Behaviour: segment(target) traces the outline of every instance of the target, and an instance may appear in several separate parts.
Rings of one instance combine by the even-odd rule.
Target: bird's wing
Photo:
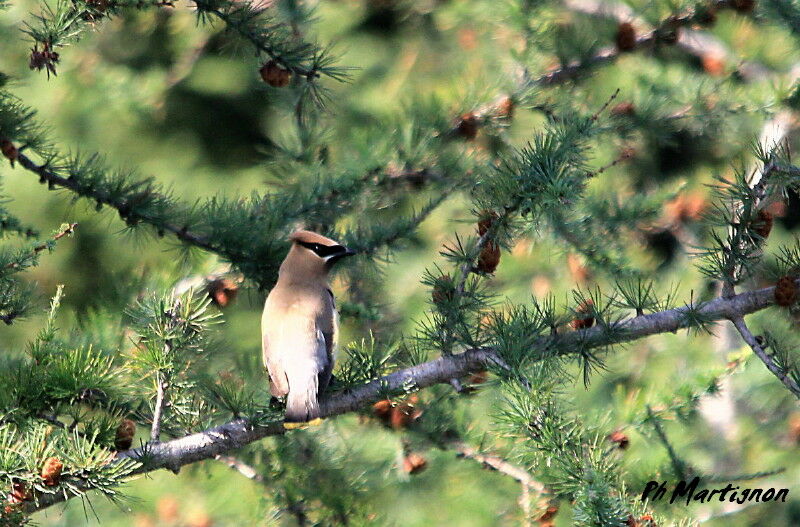
[[[336,307],[334,295],[330,289],[327,289],[330,306],[331,315],[332,319],[330,331],[325,333],[325,338],[327,357],[332,364],[335,360],[335,354],[338,337],[338,313]]]
[[[331,316],[330,323],[327,327],[319,331],[322,338],[318,355],[322,366],[319,376],[319,388],[320,392],[326,388],[330,381],[335,361],[335,352],[338,333],[338,315],[336,309],[334,297],[330,289],[326,289],[328,294],[326,300],[330,301],[329,306]]]
[[[287,395],[289,387],[286,375],[279,361],[275,359],[270,352],[268,337],[267,333],[262,333],[262,356],[264,365],[268,372],[270,380],[270,391],[272,396],[277,397],[282,397]]]

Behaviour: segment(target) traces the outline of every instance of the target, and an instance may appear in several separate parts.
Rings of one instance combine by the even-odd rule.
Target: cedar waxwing
[[[319,417],[318,394],[327,387],[333,370],[338,321],[333,294],[328,285],[328,272],[336,261],[355,252],[330,239],[310,231],[300,230],[290,235],[292,245],[280,268],[277,283],[267,296],[261,322],[263,359],[270,378],[270,392],[275,397],[287,396],[285,422],[300,423],[314,420]]]

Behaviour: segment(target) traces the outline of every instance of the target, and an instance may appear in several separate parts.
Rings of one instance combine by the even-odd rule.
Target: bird
[[[261,321],[263,363],[269,375],[271,396],[278,398],[286,397],[285,427],[292,428],[291,424],[320,422],[318,395],[328,387],[334,365],[338,326],[338,318],[334,296],[328,283],[329,270],[342,258],[353,255],[354,251],[329,238],[308,230],[297,230],[290,235],[291,246],[279,269],[277,282],[266,298]]]

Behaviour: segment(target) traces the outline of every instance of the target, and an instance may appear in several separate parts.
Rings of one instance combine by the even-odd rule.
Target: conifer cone
[[[479,125],[477,116],[472,111],[461,115],[456,126],[456,133],[462,138],[468,140],[473,140],[477,135]]]
[[[490,210],[482,210],[479,216],[478,227],[478,232],[479,236],[483,236],[491,227],[496,220],[499,219],[499,215],[495,212]]]
[[[9,140],[4,138],[0,140],[0,151],[9,161],[13,169],[15,161],[18,159],[18,150],[14,144]]]
[[[388,399],[376,402],[373,406],[373,415],[381,421],[383,425],[398,430],[406,428],[411,422],[417,419],[422,415],[422,411],[419,406],[419,399],[417,395],[412,395],[406,399],[394,403]]]
[[[766,209],[759,210],[756,218],[751,227],[754,233],[758,234],[763,240],[769,237],[773,224],[773,215]]]
[[[403,460],[403,470],[407,473],[412,475],[421,472],[425,470],[427,466],[427,461],[422,455],[413,452],[406,455]]]
[[[274,60],[270,60],[262,66],[259,72],[263,81],[273,87],[277,87],[278,88],[287,86],[289,83],[291,75],[290,71],[282,67]]]
[[[390,421],[390,415],[392,408],[392,402],[387,399],[376,402],[373,405],[373,415],[380,420],[385,424],[388,424]]]
[[[797,299],[797,288],[795,280],[792,277],[784,276],[777,281],[774,292],[775,303],[780,306],[785,307],[791,306]]]
[[[41,473],[42,480],[46,486],[54,486],[59,483],[61,474],[63,467],[63,463],[58,458],[50,457],[44,463]]]
[[[432,292],[432,299],[435,304],[441,304],[453,299],[454,287],[453,281],[449,274],[444,274],[435,281]]]
[[[624,450],[629,446],[629,437],[624,433],[620,430],[616,430],[606,437],[610,442],[615,443],[619,449]]]
[[[391,427],[397,430],[405,428],[413,421],[417,419],[421,416],[422,412],[418,405],[419,399],[417,395],[412,395],[404,401],[397,404],[393,407],[390,416],[390,421]]]
[[[788,424],[788,434],[791,441],[795,443],[800,444],[800,413],[795,413],[790,416]]]
[[[541,525],[553,525],[552,521],[555,517],[559,511],[558,503],[554,501],[547,502],[547,506],[543,513],[537,518],[537,522]]]
[[[514,100],[510,97],[506,96],[501,99],[497,106],[497,117],[504,119],[511,120],[514,115],[515,105]]]
[[[499,246],[495,242],[488,241],[484,245],[479,256],[477,266],[478,271],[488,274],[494,273],[499,264],[501,253]]]
[[[136,430],[136,426],[135,422],[129,419],[123,419],[118,427],[116,431],[114,443],[116,451],[130,450]]]
[[[610,114],[614,116],[630,116],[635,114],[635,105],[630,101],[625,101],[617,104],[610,109]]]
[[[574,329],[586,329],[592,327],[594,323],[594,318],[590,316],[589,317],[583,316],[579,316],[571,321],[570,326]],[[579,315],[586,315],[592,313],[594,305],[592,299],[585,299],[578,307],[575,312]]]
[[[11,491],[8,497],[8,502],[12,504],[18,504],[31,499],[32,497],[31,491],[25,483],[17,481],[12,483]]]
[[[621,22],[618,27],[615,39],[617,49],[622,52],[632,51],[636,46],[636,32],[633,26],[630,22]]]
[[[207,287],[208,294],[214,304],[222,309],[234,301],[238,293],[238,285],[232,280],[228,278],[218,278],[208,282]]]

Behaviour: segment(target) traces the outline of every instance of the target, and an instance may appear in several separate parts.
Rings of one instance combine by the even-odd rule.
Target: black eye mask
[[[346,248],[340,245],[336,245],[328,246],[317,243],[298,241],[298,244],[312,251],[320,257],[324,258],[335,255],[343,255],[347,252]]]

